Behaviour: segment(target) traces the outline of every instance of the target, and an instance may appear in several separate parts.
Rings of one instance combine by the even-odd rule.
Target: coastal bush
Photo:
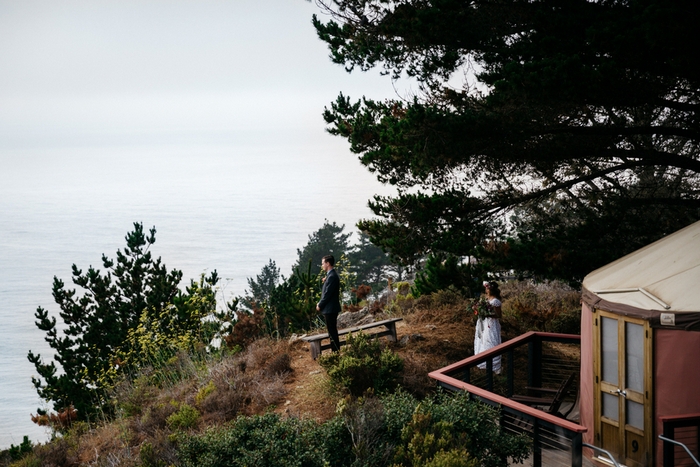
[[[409,467],[421,467],[429,465],[437,466],[474,467],[478,466],[478,461],[471,456],[466,449],[467,439],[465,433],[455,431],[454,424],[446,421],[433,422],[432,414],[422,412],[420,405],[414,413],[411,422],[404,427],[401,434],[401,444],[396,451],[394,458],[394,466]]]
[[[331,423],[337,424],[340,417],[350,436],[318,437],[326,442],[346,439],[352,448],[352,457],[343,452],[346,460],[330,465],[373,466],[395,465],[408,467],[428,465],[448,467],[480,465],[486,467],[506,467],[505,459],[510,457],[515,463],[529,455],[529,444],[526,438],[505,433],[498,424],[498,411],[470,399],[466,393],[439,393],[420,401],[403,390],[379,398],[366,397],[353,400],[341,406],[340,413]]]
[[[365,393],[368,389],[372,389],[376,392],[380,393],[394,389],[398,383],[398,379],[403,368],[403,361],[398,355],[387,348],[382,349],[380,340],[370,338],[367,334],[361,332],[356,334],[350,334],[347,339],[348,346],[341,352],[336,352],[319,357],[319,363],[327,372],[332,385],[339,389],[345,389],[352,395],[358,397]]]
[[[294,467],[300,466],[323,467],[322,441],[316,438],[317,426],[315,422],[291,418],[283,418],[276,414],[269,414],[237,418],[231,425],[223,428],[213,428],[200,435],[193,435],[183,438],[179,445],[179,458],[184,467]]]
[[[510,458],[517,463],[529,455],[529,442],[525,437],[512,435],[503,431],[498,423],[498,411],[481,403],[469,400],[469,395],[463,392],[455,393],[439,392],[420,401],[404,391],[400,390],[372,402],[371,398],[362,399],[349,403],[340,414],[352,435],[353,453],[357,455],[368,451],[356,448],[357,440],[370,445],[369,456],[363,459],[356,457],[357,465],[389,465],[379,460],[388,452],[398,466],[423,465],[430,462],[434,465],[457,466],[465,464],[452,463],[457,453],[468,452],[472,459],[478,459],[482,467],[506,467],[505,459]],[[377,402],[380,402],[381,412],[377,411]]]
[[[548,281],[540,283],[536,283],[529,281],[510,281],[503,284],[501,288],[503,299],[503,324],[512,329],[513,334],[520,334],[532,330],[548,332],[561,332],[577,334],[580,332],[580,292],[561,281]]]
[[[33,444],[29,439],[29,437],[25,435],[22,442],[17,446],[11,443],[9,450],[9,454],[12,460],[18,460],[26,455],[32,451]]]
[[[324,423],[318,424],[314,429],[314,437],[316,441],[316,447],[320,450],[322,458],[324,462],[324,466],[329,465],[335,467],[349,466],[353,463],[354,459],[352,436],[342,416],[335,416]]]
[[[529,455],[529,440],[524,436],[513,436],[503,431],[498,423],[499,417],[498,411],[491,407],[469,399],[469,395],[465,392],[450,394],[441,392],[421,402],[421,411],[431,414],[433,422],[445,422],[451,424],[454,433],[464,433],[465,439],[464,447],[474,458],[479,459],[481,467],[504,467],[508,465],[506,459],[510,457],[515,464],[521,462]]]
[[[148,442],[142,444],[139,450],[139,458],[143,467],[166,467],[167,464],[160,458],[152,443]]]
[[[176,412],[167,417],[166,423],[169,428],[173,430],[184,429],[188,429],[196,426],[200,416],[199,410],[187,404],[182,404]]]

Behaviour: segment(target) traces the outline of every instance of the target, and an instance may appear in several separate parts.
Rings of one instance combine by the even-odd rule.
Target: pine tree
[[[371,286],[375,291],[381,288],[385,279],[387,267],[391,264],[389,255],[371,242],[368,235],[360,232],[359,243],[353,246],[352,250],[348,253],[348,257],[351,264],[351,269],[356,275],[356,281],[358,285],[363,284]]]
[[[265,307],[269,306],[269,300],[272,293],[280,281],[280,268],[277,267],[275,262],[271,258],[267,265],[263,266],[261,273],[257,275],[255,279],[251,278],[247,278],[248,288],[245,293],[242,303],[246,308],[252,310],[254,306]]]
[[[146,234],[141,223],[134,223],[134,230],[126,235],[126,247],[116,253],[116,262],[102,255],[103,272],[90,266],[85,273],[74,264],[72,268],[72,282],[82,289],[80,293],[75,289],[67,289],[61,279],[54,277],[53,296],[60,309],[59,313],[62,323],[59,327],[56,318],[40,306],[35,313],[37,327],[46,333],[45,339],[56,354],[51,361],[45,364],[40,355],[29,351],[28,358],[35,366],[40,378],[31,378],[41,398],[52,403],[54,410],[61,411],[73,405],[81,419],[86,419],[104,407],[96,407],[101,399],[100,377],[114,365],[112,358],[125,341],[130,330],[135,329],[144,310],[150,310],[154,316],[164,315],[179,292],[178,286],[183,274],[178,270],[168,271],[160,258],[154,260],[149,249],[155,242],[155,226]]]
[[[349,70],[379,68],[396,78],[408,75],[416,81],[419,91],[409,98],[384,101],[354,100],[341,94],[324,113],[329,132],[347,139],[350,148],[380,181],[397,187],[397,196],[376,196],[369,204],[377,217],[357,224],[374,242],[409,265],[430,252],[446,252],[460,257],[479,255],[483,248],[508,239],[510,248],[496,248],[501,266],[575,280],[593,269],[700,218],[700,80],[696,44],[700,42],[700,9],[686,0],[528,1],[396,0],[318,0],[327,15],[312,20],[320,38],[328,44],[332,60]]]
[[[349,243],[350,233],[346,234],[344,232],[345,225],[337,225],[336,222],[329,223],[327,219],[325,219],[323,226],[309,236],[309,241],[301,250],[297,249],[298,258],[292,270],[298,269],[305,271],[310,260],[314,270],[320,269],[322,258],[327,255],[333,255],[336,261],[349,250]]]

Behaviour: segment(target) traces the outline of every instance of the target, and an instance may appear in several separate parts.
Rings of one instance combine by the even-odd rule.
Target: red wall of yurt
[[[654,335],[654,365],[655,437],[663,433],[663,425],[659,418],[665,416],[700,413],[700,356],[700,332],[676,330],[656,329]],[[663,449],[662,442],[656,438],[656,455],[657,465],[663,465],[662,460]]]

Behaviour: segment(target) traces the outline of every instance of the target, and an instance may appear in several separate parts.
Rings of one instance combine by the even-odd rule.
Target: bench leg
[[[316,360],[319,355],[321,352],[321,342],[319,339],[318,341],[314,341],[310,342],[310,346],[311,354],[313,360]]]
[[[396,324],[395,322],[390,322],[392,323],[388,323],[384,326],[386,326],[390,332],[390,335],[386,336],[392,341],[395,342],[397,341]]]

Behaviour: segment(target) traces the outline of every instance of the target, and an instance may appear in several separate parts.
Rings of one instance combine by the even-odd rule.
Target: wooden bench
[[[383,336],[388,336],[391,341],[397,342],[396,323],[403,318],[392,318],[384,320],[370,323],[363,325],[343,329],[338,331],[339,337],[350,333],[354,333],[377,327],[385,327],[385,330],[377,333],[369,334],[370,337],[377,338]],[[323,339],[329,339],[329,333],[324,333],[316,335],[303,337],[302,339],[310,344],[311,355],[314,360],[325,350],[331,348],[331,344],[322,344]],[[339,345],[343,346],[347,343],[341,340]]]

